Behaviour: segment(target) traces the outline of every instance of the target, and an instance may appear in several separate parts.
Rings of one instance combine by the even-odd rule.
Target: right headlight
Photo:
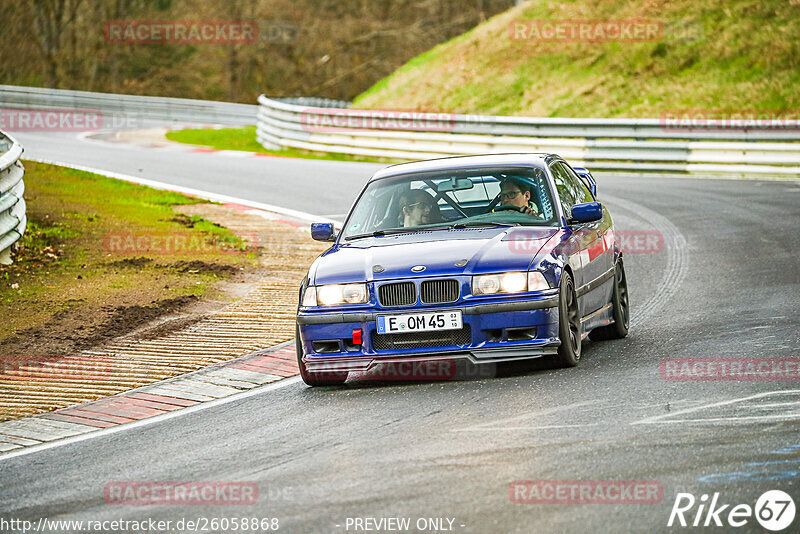
[[[309,286],[306,290],[303,300],[303,306],[331,306],[345,304],[360,304],[368,301],[368,294],[366,284],[337,284],[317,286]]]

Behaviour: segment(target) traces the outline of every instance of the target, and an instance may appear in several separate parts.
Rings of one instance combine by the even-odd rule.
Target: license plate
[[[378,334],[450,330],[462,328],[462,315],[460,310],[455,311],[439,312],[429,312],[401,315],[379,315],[377,318],[377,330]]]

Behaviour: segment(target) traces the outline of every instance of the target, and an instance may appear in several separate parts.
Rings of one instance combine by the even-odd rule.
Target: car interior
[[[465,220],[486,221],[499,220],[524,223],[529,221],[530,215],[518,214],[511,211],[495,211],[501,204],[499,198],[501,181],[512,178],[519,188],[531,191],[531,200],[544,220],[552,221],[555,216],[544,171],[540,169],[530,169],[527,173],[494,171],[483,175],[468,173],[426,176],[415,179],[404,179],[391,184],[382,185],[367,191],[354,212],[352,220],[361,221],[350,226],[351,233],[369,232],[401,228],[403,219],[403,207],[400,202],[403,194],[414,189],[424,191],[438,207],[442,220],[419,228],[458,222]]]

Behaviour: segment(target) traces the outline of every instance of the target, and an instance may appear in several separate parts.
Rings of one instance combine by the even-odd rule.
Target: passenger
[[[402,194],[398,203],[402,207],[401,216],[402,227],[411,227],[440,222],[443,220],[439,208],[434,199],[430,194],[418,189],[412,189]]]
[[[537,205],[532,199],[530,190],[522,185],[519,181],[512,178],[507,178],[501,181],[501,191],[499,197],[499,201],[500,205],[513,206],[520,208],[520,212],[536,216],[539,216],[539,211]]]

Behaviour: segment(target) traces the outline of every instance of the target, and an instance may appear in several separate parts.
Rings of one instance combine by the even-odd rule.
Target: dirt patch
[[[173,268],[183,273],[200,273],[219,274],[223,275],[239,273],[240,269],[230,265],[209,263],[199,260],[194,260],[190,261],[182,261],[176,262],[170,265]]]
[[[197,302],[200,298],[191,294],[156,302],[149,306],[106,307],[105,311],[109,314],[109,318],[93,331],[90,336],[85,339],[85,346],[91,347],[136,330],[162,316],[178,312]]]
[[[110,263],[110,266],[117,267],[142,267],[153,262],[152,258],[140,257],[134,258],[128,258]]]
[[[88,349],[141,328],[157,318],[178,312],[197,302],[199,297],[190,295],[154,302],[148,306],[137,305],[127,306],[104,306],[93,309],[69,307],[58,312],[43,326],[25,330],[0,342],[0,354],[16,356],[62,356],[73,355],[82,350]]]
[[[198,221],[197,219],[180,212],[173,218],[169,219],[170,222],[174,222],[182,225],[188,228],[193,228],[197,225]],[[217,228],[224,228],[224,226],[213,221],[205,220],[204,222],[208,225],[213,226]]]
[[[203,273],[221,275],[225,276],[239,273],[243,269],[230,265],[211,263],[200,260],[182,260],[177,262],[165,264],[155,264],[153,259],[145,257],[137,257],[135,258],[127,258],[110,263],[109,266],[117,268],[126,268],[124,267],[139,268],[153,264],[160,268],[166,268],[173,269],[182,273]]]
[[[189,217],[184,214],[180,213],[174,217],[170,219],[170,222],[175,222],[180,224],[188,228],[194,228],[195,222]]]

